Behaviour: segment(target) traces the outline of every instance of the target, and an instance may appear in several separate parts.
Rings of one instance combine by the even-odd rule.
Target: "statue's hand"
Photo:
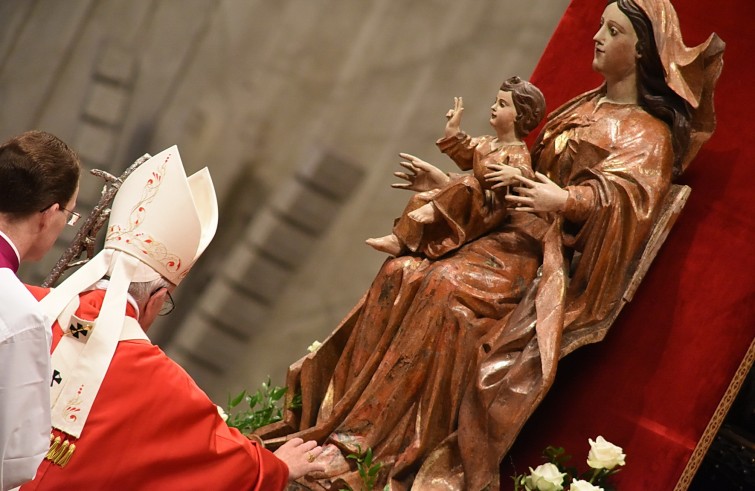
[[[485,178],[488,183],[492,184],[491,189],[496,189],[512,185],[520,182],[515,179],[516,176],[521,176],[522,174],[521,170],[515,167],[508,165],[509,158],[507,156],[505,163],[501,164],[489,164],[486,166],[491,172],[485,174]]]
[[[446,113],[446,117],[448,120],[445,129],[445,137],[455,136],[460,130],[460,124],[463,111],[463,101],[461,97],[454,97],[454,107]]]
[[[568,198],[568,191],[562,188],[544,175],[538,172],[535,181],[522,176],[514,176],[515,180],[520,182],[521,186],[513,188],[518,195],[506,195],[505,200],[516,205],[516,209],[520,211],[539,212],[562,212]]]
[[[420,192],[431,190],[441,187],[447,183],[450,179],[445,173],[433,165],[407,153],[398,154],[407,161],[400,162],[400,165],[408,170],[410,173],[400,172],[395,172],[394,176],[409,182],[405,183],[393,183],[392,187],[400,189],[405,189]]]

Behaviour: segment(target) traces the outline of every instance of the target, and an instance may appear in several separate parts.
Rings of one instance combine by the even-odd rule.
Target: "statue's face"
[[[636,69],[636,61],[638,56],[636,46],[638,38],[628,17],[620,11],[615,1],[606,7],[601,18],[600,27],[594,37],[595,45],[593,64],[593,69],[603,75],[609,83],[620,81],[633,74]]]
[[[495,129],[498,134],[504,134],[513,130],[517,112],[514,105],[511,92],[499,90],[496,98],[491,107],[491,113],[490,124]]]

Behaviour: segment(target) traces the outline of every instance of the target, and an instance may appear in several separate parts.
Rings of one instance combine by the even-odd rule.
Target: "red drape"
[[[561,362],[554,386],[525,428],[501,466],[503,490],[513,488],[507,477],[542,463],[541,450],[549,444],[566,447],[578,468],[586,470],[587,439],[600,435],[625,449],[628,465],[612,479],[621,490],[673,490],[755,336],[755,170],[755,110],[753,86],[755,39],[750,23],[755,17],[755,1],[733,0],[712,3],[695,0],[675,0],[686,45],[697,45],[714,31],[727,43],[723,72],[716,91],[717,130],[678,182],[692,186],[692,195],[631,303],[623,310],[604,342],[582,348]],[[550,111],[574,95],[599,85],[600,77],[591,71],[593,39],[606,0],[572,0],[531,79],[544,91]]]

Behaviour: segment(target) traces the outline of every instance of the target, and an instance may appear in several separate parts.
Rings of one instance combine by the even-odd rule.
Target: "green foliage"
[[[373,456],[372,449],[368,448],[364,453],[361,448],[357,443],[357,453],[348,454],[346,458],[353,460],[357,463],[357,468],[362,484],[360,491],[373,491],[376,479],[381,468],[382,464],[378,462],[373,462]],[[345,488],[338,491],[355,491],[350,488]],[[390,489],[388,485],[385,485],[384,490]]]
[[[226,412],[229,416],[226,422],[230,427],[236,428],[243,433],[250,433],[260,427],[282,420],[282,399],[288,389],[284,387],[271,387],[271,381],[269,377],[267,381],[262,383],[261,387],[254,393],[249,393],[245,390],[232,398],[229,394]],[[301,405],[301,396],[298,395],[299,405]]]

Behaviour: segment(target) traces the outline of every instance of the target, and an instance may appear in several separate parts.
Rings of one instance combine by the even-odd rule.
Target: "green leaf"
[[[251,432],[260,427],[279,421],[283,419],[283,409],[281,400],[287,389],[283,387],[272,387],[269,377],[267,381],[262,383],[260,389],[253,393],[245,391],[233,398],[229,397],[229,407],[226,412],[230,415],[227,421],[228,426],[236,428],[245,433]],[[243,410],[237,407],[242,401],[246,401],[249,409]],[[237,411],[231,411],[234,407]]]
[[[250,408],[252,408],[258,405],[260,401],[260,397],[259,393],[255,393],[257,394],[247,396],[247,402]]]
[[[237,406],[243,400],[245,395],[246,395],[246,391],[244,390],[231,400],[229,394],[229,399],[228,408],[231,409]]]

